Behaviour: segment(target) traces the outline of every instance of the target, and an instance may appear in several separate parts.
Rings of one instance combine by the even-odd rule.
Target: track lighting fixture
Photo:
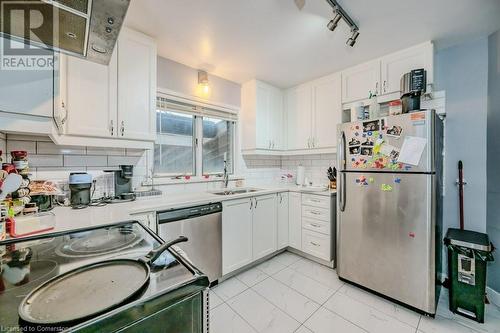
[[[336,28],[338,24],[338,23],[342,17],[340,13],[339,15],[339,12],[335,12],[335,16],[332,20],[331,19],[327,25],[328,29],[333,32]]]
[[[346,44],[352,47],[355,45],[356,41],[357,37],[358,39],[359,34],[358,30],[352,30],[350,38],[347,40]]]
[[[337,26],[340,19],[343,19],[350,28],[351,30],[351,35],[347,40],[346,44],[352,47],[354,46],[359,35],[359,28],[350,17],[338,3],[336,0],[326,0],[333,9],[335,15],[333,19],[328,22],[327,26],[330,31],[334,31]]]

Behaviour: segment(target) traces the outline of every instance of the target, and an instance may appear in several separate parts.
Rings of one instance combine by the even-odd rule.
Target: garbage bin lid
[[[472,249],[490,252],[492,250],[488,235],[483,233],[476,232],[467,230],[462,230],[454,228],[449,228],[446,235],[445,240],[447,242],[450,244],[464,247]]]

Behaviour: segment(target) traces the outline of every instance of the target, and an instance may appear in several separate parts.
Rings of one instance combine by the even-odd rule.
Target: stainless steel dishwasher
[[[158,229],[158,234],[164,241],[176,238],[182,235],[188,237],[188,242],[176,245],[185,252],[189,260],[200,270],[207,275],[211,283],[216,282],[222,275],[222,203],[212,203],[204,205],[170,210],[157,213]]]

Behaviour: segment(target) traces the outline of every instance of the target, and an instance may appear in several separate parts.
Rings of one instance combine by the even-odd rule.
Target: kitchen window
[[[234,155],[235,125],[236,115],[218,110],[204,108],[188,104],[173,102],[161,97],[157,98],[157,137],[154,150],[154,173],[156,177],[199,176],[205,175],[222,174],[224,167],[224,157],[227,162],[228,171],[231,175],[234,170]]]
[[[193,175],[195,172],[195,157],[194,132],[196,116],[170,111],[157,110],[157,139],[155,145],[155,173],[165,175]]]

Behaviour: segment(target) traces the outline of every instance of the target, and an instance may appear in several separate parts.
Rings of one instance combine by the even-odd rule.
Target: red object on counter
[[[185,176],[186,181],[187,180],[190,180],[191,178],[191,176]]]
[[[7,218],[6,221],[6,230],[9,235],[14,238],[24,237],[37,234],[40,233],[50,231],[54,229],[54,227],[49,227],[42,229],[32,231],[27,233],[21,234],[17,234],[15,231],[15,227],[16,223],[14,218]]]
[[[12,164],[8,163],[4,163],[3,165],[2,163],[2,170],[6,171],[9,174],[13,173],[17,173],[16,167]]]
[[[28,152],[26,151],[11,151],[11,155],[14,160],[23,160],[27,158],[28,154]]]

